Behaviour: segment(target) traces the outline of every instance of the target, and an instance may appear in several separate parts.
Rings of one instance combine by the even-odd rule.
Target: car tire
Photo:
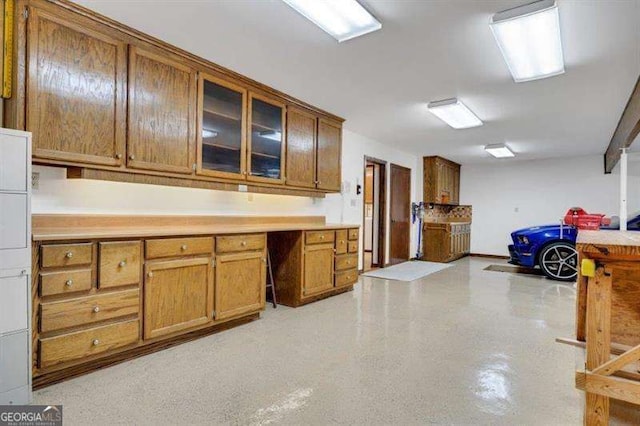
[[[544,274],[550,279],[560,281],[576,281],[578,273],[578,254],[573,243],[561,241],[552,243],[542,248],[540,252],[538,262]]]

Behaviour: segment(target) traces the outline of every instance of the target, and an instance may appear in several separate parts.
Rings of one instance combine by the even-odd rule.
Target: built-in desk
[[[259,318],[259,312],[265,308],[267,265],[270,257],[279,303],[295,306],[351,290],[358,277],[357,245],[359,230],[357,225],[327,224],[322,217],[141,216],[33,215],[33,375],[36,388]]]

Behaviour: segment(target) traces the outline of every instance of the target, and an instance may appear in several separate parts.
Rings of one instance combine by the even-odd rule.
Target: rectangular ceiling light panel
[[[515,82],[522,82],[550,77],[564,73],[564,64],[560,30],[559,15],[558,8],[554,0],[542,0],[494,14],[490,26],[492,31]]]
[[[362,6],[355,0],[282,0],[287,4],[318,26],[337,40],[341,42],[381,29],[381,23],[374,17]]]
[[[462,129],[481,126],[483,123],[472,111],[456,98],[439,101],[431,102],[428,105],[428,110],[454,129]]]
[[[494,144],[485,146],[485,151],[496,158],[508,158],[515,157],[515,154],[504,144]]]

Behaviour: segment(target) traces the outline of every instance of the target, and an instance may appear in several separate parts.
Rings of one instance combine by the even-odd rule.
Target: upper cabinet
[[[189,53],[68,2],[47,2],[40,0],[20,0],[15,7],[16,34],[13,96],[3,102],[4,126],[33,132],[33,163],[69,167],[67,176],[134,182],[231,190],[240,190],[239,184],[246,185],[248,191],[316,196],[341,190],[341,167],[342,119]]]
[[[321,118],[318,123],[317,162],[317,188],[329,191],[340,191],[341,187],[341,155],[342,133],[341,124]]]
[[[27,27],[28,36],[26,82],[26,130],[33,133],[33,154],[36,158],[101,165],[120,166],[124,160],[126,129],[126,97],[127,71],[126,44],[115,38],[107,27],[61,9],[54,13],[30,6]]]
[[[196,75],[193,69],[179,61],[153,51],[131,46],[129,58],[129,79],[128,152],[127,163],[129,167],[169,172],[190,174],[194,171],[195,159],[195,129]]]
[[[250,92],[249,118],[250,130],[248,142],[248,180],[279,183],[284,182],[284,160],[285,146],[284,142],[286,113],[285,104],[281,102]]]
[[[305,188],[316,188],[316,163],[317,129],[317,117],[310,112],[294,107],[289,107],[287,113],[287,135],[286,168],[286,184],[290,186],[295,186]]]
[[[246,119],[247,91],[242,87],[202,72],[199,77],[198,95],[198,128],[197,132],[198,148],[198,173],[204,175],[235,179],[243,179],[246,171]]]
[[[423,161],[424,185],[423,201],[426,203],[456,205],[459,204],[460,172],[460,165],[444,158],[435,156],[424,157]]]

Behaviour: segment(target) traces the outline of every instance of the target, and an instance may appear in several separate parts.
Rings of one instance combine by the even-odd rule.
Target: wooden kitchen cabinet
[[[144,339],[149,339],[170,334],[212,322],[213,318],[213,274],[212,259],[208,257],[198,257],[173,260],[146,262],[145,267],[144,294]]]
[[[106,26],[64,10],[58,10],[54,14],[45,8],[29,6],[29,18],[27,24],[27,52],[25,128],[33,134],[33,158],[98,165],[119,166],[124,162],[126,130],[127,47],[125,43],[117,37],[115,32]]]
[[[196,99],[196,72],[184,62],[150,48],[129,46],[129,83],[127,167],[175,173],[190,174],[195,171],[195,135],[196,119],[195,115]]]
[[[423,201],[426,203],[455,205],[459,205],[460,171],[460,165],[444,158],[436,156],[423,157],[424,188],[423,191]]]
[[[316,159],[317,125],[317,116],[312,113],[302,109],[293,107],[289,107],[287,111],[287,140],[286,163],[286,185],[307,188],[316,188]]]
[[[198,91],[197,170],[199,174],[216,177],[245,180],[246,172],[246,148],[247,100],[247,90],[241,86],[206,73],[200,73],[199,78]]]
[[[342,133],[341,124],[321,118],[318,122],[317,151],[317,188],[323,190],[340,192],[341,187],[341,155]]]
[[[318,245],[312,245],[305,247],[304,256],[304,276],[302,288],[302,293],[303,297],[309,297],[333,288],[334,258],[334,244],[320,244]]]
[[[266,260],[264,250],[218,255],[216,256],[215,279],[215,319],[220,320],[263,309],[265,305],[266,289]]]
[[[470,239],[471,227],[470,223],[426,222],[423,228],[424,232],[423,247],[423,260],[438,262],[449,262],[460,258],[470,253]]]
[[[284,183],[286,105],[282,102],[256,93],[249,93],[249,100],[248,114],[249,130],[247,144],[247,160],[248,180],[269,183]]]

